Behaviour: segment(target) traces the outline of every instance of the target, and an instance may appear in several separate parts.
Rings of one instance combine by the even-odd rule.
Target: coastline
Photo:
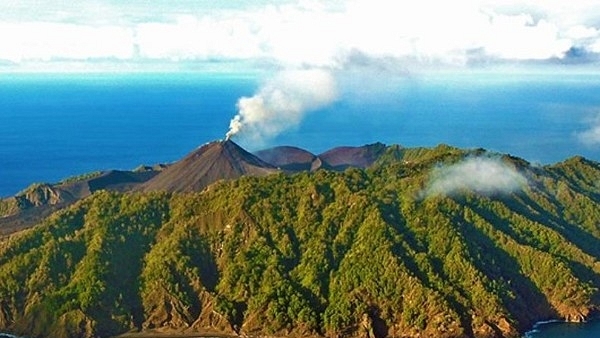
[[[536,322],[531,328],[522,335],[523,338],[534,338],[538,337],[538,334],[545,331],[544,327],[552,324],[563,325],[570,325],[573,327],[583,327],[583,331],[587,330],[584,326],[588,325],[592,325],[596,326],[600,321],[600,314],[595,314],[588,317],[585,321],[581,322],[575,322],[557,319],[553,319],[540,321]]]
[[[568,323],[567,321],[555,319],[550,319],[552,320],[545,320],[539,321],[534,324],[530,330],[526,331],[523,335],[524,338],[533,338],[533,334],[535,334],[541,332],[540,327],[548,324],[559,323]]]

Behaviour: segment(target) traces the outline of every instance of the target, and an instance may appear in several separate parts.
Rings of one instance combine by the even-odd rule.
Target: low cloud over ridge
[[[584,144],[588,146],[595,146],[600,145],[600,112],[587,121],[588,129],[584,131],[579,133],[576,135],[579,141]]]
[[[486,157],[470,157],[460,162],[447,166],[441,166],[434,169],[431,174],[429,183],[423,192],[423,197],[439,195],[450,195],[459,193],[465,191],[470,191],[485,195],[500,193],[501,194],[506,194],[520,190],[528,184],[527,178],[513,167],[504,162],[500,158]]]

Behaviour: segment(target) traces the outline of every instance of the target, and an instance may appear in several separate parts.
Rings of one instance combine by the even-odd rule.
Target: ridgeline
[[[535,166],[511,156],[444,146],[433,148],[407,148],[378,144],[354,148],[338,148],[325,156],[313,155],[291,147],[251,155],[228,141],[219,143],[227,162],[212,147],[210,164],[200,152],[157,172],[128,180],[116,190],[110,183],[69,200],[50,194],[39,205],[60,199],[33,223],[4,237],[0,245],[0,330],[33,337],[110,337],[128,332],[203,333],[234,335],[304,337],[308,336],[441,337],[518,337],[537,321],[551,319],[582,321],[594,315],[600,304],[600,164],[578,156],[550,166]],[[446,192],[427,190],[440,168],[450,167],[472,158],[487,158],[525,179],[517,188],[480,191],[459,185]],[[38,205],[7,199],[0,204],[0,210],[9,218],[32,213]],[[186,160],[204,172],[196,189],[187,189],[191,175]],[[507,176],[500,172],[485,173],[488,181]],[[222,178],[213,173],[211,163],[218,163],[219,171],[230,175]],[[176,172],[188,178],[185,185],[173,183],[181,179]],[[75,181],[88,182],[94,178],[82,177]],[[284,157],[288,148],[296,157]]]

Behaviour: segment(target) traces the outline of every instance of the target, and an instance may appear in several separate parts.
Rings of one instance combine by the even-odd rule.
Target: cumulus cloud
[[[189,15],[177,17],[174,22],[154,22],[142,23],[135,26],[134,33],[136,38],[135,43],[141,57],[151,59],[166,59],[175,61],[184,60],[239,59],[249,59],[263,57],[258,37],[245,17],[197,17]]]
[[[577,134],[577,137],[580,142],[588,146],[595,146],[600,145],[600,112],[587,121],[588,127],[586,130]]]
[[[480,157],[472,157],[455,164],[448,166],[437,167],[432,171],[429,183],[422,193],[423,197],[437,195],[451,195],[466,191],[470,191],[485,195],[497,193],[506,194],[520,190],[527,185],[527,180],[525,176],[517,171],[514,167],[508,165],[498,158]]]
[[[565,54],[573,45],[573,40],[560,36],[558,27],[554,24],[542,19],[536,22],[531,15],[520,14],[511,16],[505,15],[497,15],[491,16],[491,25],[488,27],[489,31],[485,36],[485,40],[481,41],[481,45],[487,54],[503,59],[526,60],[540,60],[552,58],[562,58]]]
[[[332,74],[328,71],[317,69],[309,70],[294,70],[281,72],[262,86],[254,96],[240,98],[238,102],[239,112],[231,121],[226,138],[236,137],[259,144],[275,136],[285,130],[300,123],[305,114],[309,112],[330,104],[337,98],[337,88]]]
[[[0,59],[15,62],[64,59],[108,58],[125,59],[129,61],[164,60],[169,62],[227,60],[267,60],[284,67],[315,67],[344,68],[355,60],[352,56],[358,53],[373,60],[405,62],[409,60],[415,64],[468,64],[472,58],[495,60],[539,60],[568,57],[568,52],[574,48],[590,53],[600,53],[599,3],[590,0],[580,1],[566,5],[553,1],[481,1],[465,0],[446,2],[427,0],[416,2],[397,2],[378,0],[257,2],[250,6],[190,2],[184,1],[173,4],[161,0],[147,6],[144,2],[126,3],[100,1],[61,7],[54,4],[24,0],[29,5],[0,7]]]
[[[116,26],[103,26],[95,27],[66,23],[44,22],[6,23],[0,22],[0,59],[15,62],[34,60],[50,61],[54,59],[68,59],[75,60],[104,58],[129,59],[133,57],[134,51],[134,40],[132,32],[128,29]]]

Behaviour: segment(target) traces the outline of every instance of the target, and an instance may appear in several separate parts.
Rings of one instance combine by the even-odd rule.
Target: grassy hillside
[[[132,330],[179,330],[288,336],[324,335],[333,336],[363,335],[361,319],[366,312],[376,337],[514,337],[540,319],[560,318],[578,322],[598,309],[600,280],[600,164],[577,157],[552,166],[537,167],[510,156],[491,156],[482,150],[465,151],[445,146],[429,149],[407,149],[392,145],[369,170],[349,169],[343,172],[321,171],[291,175],[277,174],[217,183],[202,193],[121,193],[101,191],[49,217],[31,229],[13,235],[0,243],[0,329],[36,337],[106,337]],[[468,174],[460,179],[453,175],[461,171]]]

